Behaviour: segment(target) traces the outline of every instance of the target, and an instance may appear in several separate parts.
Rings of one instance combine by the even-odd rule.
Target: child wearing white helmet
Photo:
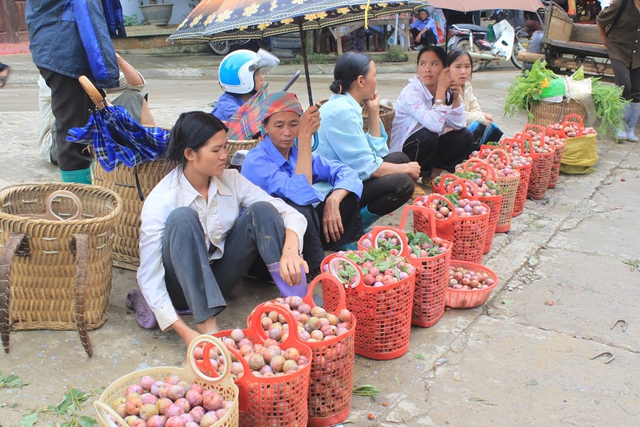
[[[258,52],[242,49],[229,53],[220,64],[218,72],[219,83],[224,92],[217,101],[211,113],[223,122],[227,122],[243,104],[247,101],[259,90],[264,86],[264,78],[261,71],[266,68],[273,68],[279,64],[279,59],[267,51],[260,48]]]

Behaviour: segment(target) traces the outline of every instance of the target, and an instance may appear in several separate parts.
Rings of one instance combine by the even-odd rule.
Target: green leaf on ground
[[[81,427],[91,427],[97,424],[97,422],[95,419],[88,416],[81,416],[78,420],[78,425]]]
[[[535,379],[527,381],[526,386],[537,386],[538,384],[538,382]]]
[[[415,357],[417,359],[421,360],[425,360],[425,357],[421,354],[415,354],[414,358]]]
[[[353,387],[352,392],[353,395],[364,396],[375,396],[379,393],[379,389],[375,386],[370,384],[364,384]]]
[[[514,301],[512,300],[505,299],[501,300],[501,302],[503,305],[510,305],[514,303]]]
[[[22,417],[22,418],[20,422],[20,427],[31,427],[37,422],[39,414],[39,411],[37,411],[33,413]]]
[[[400,385],[401,381],[398,376],[397,374],[394,379],[396,383],[399,383]]]
[[[632,271],[633,269],[640,271],[640,260],[634,260],[622,258],[620,255],[616,255],[618,259],[619,260],[626,265],[630,266]]]
[[[11,375],[3,376],[1,370],[0,372],[0,388],[21,388],[25,385],[26,385],[20,378],[15,375]]]

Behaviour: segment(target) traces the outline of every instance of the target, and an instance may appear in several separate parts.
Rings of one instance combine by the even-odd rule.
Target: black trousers
[[[394,211],[407,202],[412,195],[415,189],[415,184],[412,178],[406,174],[392,174],[377,178],[370,178],[363,182],[363,190],[360,202],[360,207],[368,206],[368,212],[381,216]],[[384,162],[394,163],[396,164],[407,163],[411,160],[404,153],[396,152],[392,152],[383,158]]]
[[[453,172],[457,164],[466,159],[473,150],[474,136],[472,132],[467,128],[447,132],[442,135],[432,132],[425,128],[422,128],[408,137],[403,146],[403,151],[411,160],[419,163],[421,167],[421,176],[429,177],[434,167],[441,168]]]
[[[622,97],[633,102],[640,102],[640,68],[633,69],[633,70],[626,66],[622,61],[611,59],[611,64],[614,74],[614,81],[617,86],[623,87],[623,92]]]
[[[337,242],[326,242],[324,235],[324,230],[322,220],[325,206],[325,202],[320,203],[315,208],[313,205],[301,206],[289,200],[284,200],[290,205],[307,218],[307,228],[303,240],[303,258],[307,261],[310,271],[319,270],[321,263],[325,256],[324,250],[339,250],[340,246],[358,240],[363,234],[362,223],[359,210],[360,210],[358,199],[354,193],[349,193],[341,202],[339,208],[344,232],[341,237]]]
[[[423,46],[428,46],[437,45],[437,37],[432,30],[427,30],[422,36],[419,44]],[[412,28],[410,31],[412,36],[412,40],[415,44],[415,39],[420,31],[417,29]]]
[[[70,128],[77,127],[82,127],[86,125],[90,116],[90,110],[94,105],[76,78],[69,77],[44,68],[39,68],[40,73],[51,90],[51,102],[52,110],[55,120],[57,155],[58,165],[62,171],[69,171],[87,169],[91,166],[92,157],[89,146],[65,141]]]

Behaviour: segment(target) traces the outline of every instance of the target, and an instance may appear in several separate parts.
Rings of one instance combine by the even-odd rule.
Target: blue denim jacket
[[[85,75],[94,81],[86,51],[82,41],[74,15],[73,0],[26,0],[26,21],[30,39],[30,45],[33,61],[37,66],[74,78]],[[100,0],[81,0],[86,2],[95,33],[96,46],[102,53],[105,65],[108,72],[108,79],[95,82],[97,87],[106,88],[117,87],[119,72],[113,44],[111,40]]]

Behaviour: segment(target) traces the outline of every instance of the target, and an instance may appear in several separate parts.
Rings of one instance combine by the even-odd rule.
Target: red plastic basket
[[[412,211],[417,212],[424,211],[425,215],[434,217],[429,223],[430,228],[426,234],[432,239],[438,237],[435,228],[435,213],[430,210],[415,206],[404,206],[402,217],[398,229],[386,227],[374,227],[371,233],[365,234],[358,243],[359,250],[367,250],[362,244],[364,239],[371,235],[372,245],[377,248],[378,235],[382,232],[393,232],[402,243],[403,252],[400,254],[407,258],[415,268],[415,285],[412,315],[412,324],[421,327],[431,327],[444,315],[444,293],[448,283],[448,275],[452,251],[452,242],[442,240],[442,247],[446,247],[446,251],[431,257],[418,257],[412,254],[409,245],[404,229],[408,212]]]
[[[536,132],[540,135],[540,146],[547,145],[545,140],[546,136],[546,128],[539,125],[531,124],[526,124],[521,137],[524,141],[529,143],[529,155],[533,158],[531,175],[529,183],[528,195],[531,199],[538,200],[544,197],[548,188],[555,154],[553,151],[547,153],[535,152],[533,146],[533,141],[529,132]]]
[[[251,373],[248,363],[238,350],[229,348],[229,352],[233,354],[243,366],[244,373],[234,380],[240,391],[240,399],[239,403],[240,417],[239,427],[306,425],[308,418],[308,395],[310,380],[310,362],[301,367],[295,372],[273,377],[257,377]],[[264,343],[264,335],[261,325],[261,315],[265,310],[276,311],[285,318],[286,322],[291,325],[297,324],[290,310],[275,304],[267,308],[260,306],[256,307],[249,316],[247,322],[248,327],[242,331],[253,343]],[[310,361],[312,354],[310,348],[296,339],[291,334],[279,346],[284,350],[293,347],[298,349],[299,353]],[[199,369],[204,372],[213,370],[208,357],[205,357]],[[229,337],[231,330],[217,332],[213,335],[219,338]]]
[[[451,262],[451,268],[460,267],[479,272],[486,273],[494,280],[494,284],[484,289],[475,289],[471,290],[455,289],[448,287],[446,291],[446,306],[452,308],[475,308],[481,306],[487,301],[493,289],[495,289],[499,281],[498,276],[489,268],[476,263],[457,261],[455,260]]]
[[[512,218],[520,215],[523,213],[526,202],[528,191],[532,167],[531,163],[521,166],[514,166],[520,173],[520,179],[516,193],[513,211]],[[510,154],[525,156],[525,146],[523,140],[512,138],[502,138],[501,143]]]
[[[432,193],[432,194],[415,199],[413,205],[417,207],[429,206],[432,201],[436,200],[443,200],[452,212],[452,214],[449,218],[443,219],[435,219],[436,227],[436,232],[438,236],[453,243],[453,225],[455,214],[455,208],[452,203],[440,194]],[[419,210],[414,212],[414,230],[420,231],[428,234],[429,227],[428,220],[428,215]]]
[[[474,262],[482,262],[482,258],[484,251],[484,247],[488,228],[489,216],[489,212],[482,215],[467,217],[461,217],[456,214],[454,204],[442,195],[436,194],[431,194],[427,200],[430,202],[436,199],[440,199],[446,203],[452,212],[452,216],[446,220],[451,220],[451,241],[453,246],[452,255],[452,259],[456,259]],[[414,214],[414,229],[428,234],[430,227],[429,220],[433,221],[434,216],[428,217],[422,212],[416,211]],[[435,220],[436,224],[436,232],[440,235],[446,233],[440,233],[439,224],[441,220]],[[489,210],[489,208],[485,203],[483,205]]]
[[[494,181],[500,189],[503,198],[499,217],[495,232],[509,232],[511,225],[511,221],[518,187],[520,180],[520,174],[512,176],[504,177],[495,176]],[[481,169],[487,169],[488,162],[481,163],[470,158],[470,161],[466,162],[463,167],[466,170],[475,171]],[[494,149],[490,151],[487,150],[482,154],[484,159],[488,158],[495,154],[499,155],[501,160],[506,162],[510,154],[502,149]]]
[[[457,185],[462,185],[463,191],[461,194],[462,198],[476,199],[485,204],[489,207],[489,217],[487,226],[486,237],[483,249],[483,254],[489,253],[491,249],[493,240],[498,222],[503,198],[501,194],[490,196],[479,196],[477,195],[479,191],[478,187],[473,181],[463,178],[458,178],[458,179],[450,183],[446,193],[452,193],[452,189]]]
[[[357,271],[357,279],[353,284],[349,284],[346,293],[346,303],[347,307],[357,319],[355,338],[355,353],[368,358],[379,360],[389,360],[402,356],[408,351],[411,328],[412,305],[415,285],[415,274],[393,284],[377,287],[364,285],[361,269],[351,261],[338,253],[325,257],[322,263],[322,269],[331,272],[335,277],[339,277],[336,272],[340,267],[340,263],[346,263]]]
[[[351,326],[347,333],[318,342],[314,341],[301,341],[297,331],[289,326],[290,335],[310,348],[312,353],[308,402],[309,419],[307,424],[311,427],[325,427],[337,425],[344,421],[348,416],[350,411],[351,395],[355,354],[354,351],[355,335],[357,320],[352,313],[350,322]],[[316,306],[313,297],[315,286],[321,282],[325,310],[336,315],[346,307],[346,296],[343,284],[331,274],[324,273],[317,276],[309,286],[308,293],[302,300],[312,307]],[[273,300],[259,305],[268,307],[277,303]]]

